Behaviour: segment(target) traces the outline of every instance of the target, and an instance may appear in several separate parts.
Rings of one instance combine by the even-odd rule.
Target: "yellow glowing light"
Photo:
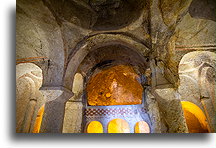
[[[42,121],[44,110],[44,104],[39,110],[37,115],[34,127],[33,132],[34,133],[39,133]]]
[[[150,129],[148,124],[144,121],[140,121],[136,123],[135,128],[135,133],[150,133]]]
[[[87,133],[103,133],[103,128],[102,124],[98,121],[93,121],[89,123],[87,129]]]
[[[208,125],[206,117],[202,110],[197,106],[194,104],[190,102],[186,101],[181,101],[182,106],[184,113],[184,114],[188,128],[189,132],[192,133],[203,133],[208,132],[208,127],[207,127]]]
[[[103,106],[110,105],[124,105],[141,104],[142,98],[143,88],[141,84],[139,83],[137,79],[140,76],[134,71],[133,67],[125,65],[117,65],[103,70],[95,75],[95,76],[91,77],[87,85],[87,90],[88,104],[93,106],[97,106],[99,105]]]
[[[108,133],[130,133],[130,129],[129,125],[125,120],[121,119],[117,118],[119,119],[113,119],[113,120],[109,122],[108,127]]]

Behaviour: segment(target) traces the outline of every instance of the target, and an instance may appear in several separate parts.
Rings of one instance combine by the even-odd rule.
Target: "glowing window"
[[[109,122],[108,127],[108,133],[130,133],[130,129],[129,125],[125,120],[121,119],[113,119],[113,120]]]
[[[44,104],[39,110],[37,115],[34,127],[33,132],[34,133],[39,133],[42,121],[44,110]]]
[[[150,133],[150,129],[148,124],[144,121],[140,121],[136,123],[135,128],[135,133]]]
[[[208,132],[208,125],[207,123],[205,114],[203,112],[199,107],[192,103],[187,101],[181,101],[182,106],[184,113],[184,114],[188,128],[189,132],[192,133],[204,133]]]
[[[103,128],[102,124],[98,121],[91,121],[88,125],[87,129],[87,133],[103,133]]]

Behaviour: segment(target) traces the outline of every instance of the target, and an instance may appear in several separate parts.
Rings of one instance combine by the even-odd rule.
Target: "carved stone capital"
[[[44,97],[46,101],[47,102],[56,100],[54,101],[62,101],[64,102],[68,100],[74,95],[72,91],[67,89],[67,88],[60,86],[58,87],[41,87],[40,90]]]

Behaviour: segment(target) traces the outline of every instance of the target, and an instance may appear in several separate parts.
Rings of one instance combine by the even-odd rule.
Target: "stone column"
[[[188,129],[186,123],[180,100],[179,95],[173,88],[158,88],[154,90],[152,92],[156,98],[160,109],[164,118],[164,119],[167,124],[169,133],[188,133]]]
[[[65,108],[65,104],[73,95],[73,93],[69,90],[63,87],[43,87],[42,86],[41,91],[45,99],[46,100],[44,113],[40,131],[40,133],[61,133],[62,131],[63,123]]]
[[[35,109],[35,107],[37,103],[37,101],[33,99],[31,99],[28,104],[28,107],[26,111],[24,123],[22,131],[24,133],[29,133],[30,131],[31,124],[33,116]]]
[[[76,102],[69,100],[66,104],[65,111],[63,127],[63,131],[61,132],[66,133],[80,133],[82,132],[82,128],[83,112],[83,103],[81,102]]]
[[[161,131],[161,118],[160,116],[158,104],[155,97],[152,95],[149,89],[146,89],[146,102],[148,106],[148,113],[151,119],[153,128],[153,133],[161,133],[162,129]]]

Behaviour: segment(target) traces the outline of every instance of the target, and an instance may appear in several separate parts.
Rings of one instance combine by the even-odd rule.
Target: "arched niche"
[[[124,119],[116,118],[118,119],[114,119],[109,122],[108,127],[108,133],[130,133],[130,127],[127,121],[123,120]]]
[[[74,76],[78,69],[81,63],[89,53],[101,47],[104,47],[112,45],[120,45],[129,49],[130,49],[139,54],[139,55],[144,57],[147,56],[150,51],[145,45],[127,36],[122,35],[118,34],[119,35],[109,34],[100,34],[93,36],[81,42],[74,48],[73,53],[70,53],[64,78],[64,87],[71,89],[73,84],[73,80]]]
[[[150,133],[150,128],[147,122],[143,121],[140,121],[136,123],[135,126],[135,131],[134,129],[135,133]]]
[[[76,73],[74,77],[72,91],[75,95],[76,94],[82,93],[83,89],[83,80],[84,82],[83,77],[80,73]]]
[[[87,126],[86,133],[103,133],[103,125],[98,121],[91,121]]]
[[[181,101],[182,106],[184,113],[184,114],[186,121],[188,127],[189,133],[208,133],[209,131],[208,126],[207,119],[205,115],[201,109],[196,105],[188,101]]]
[[[42,95],[39,90],[42,84],[43,77],[42,76],[42,70],[36,65],[32,63],[23,63],[16,65],[16,117],[17,121],[16,126],[16,132],[22,132],[27,133],[32,132],[37,114],[37,112],[40,107],[44,102],[43,96]]]

